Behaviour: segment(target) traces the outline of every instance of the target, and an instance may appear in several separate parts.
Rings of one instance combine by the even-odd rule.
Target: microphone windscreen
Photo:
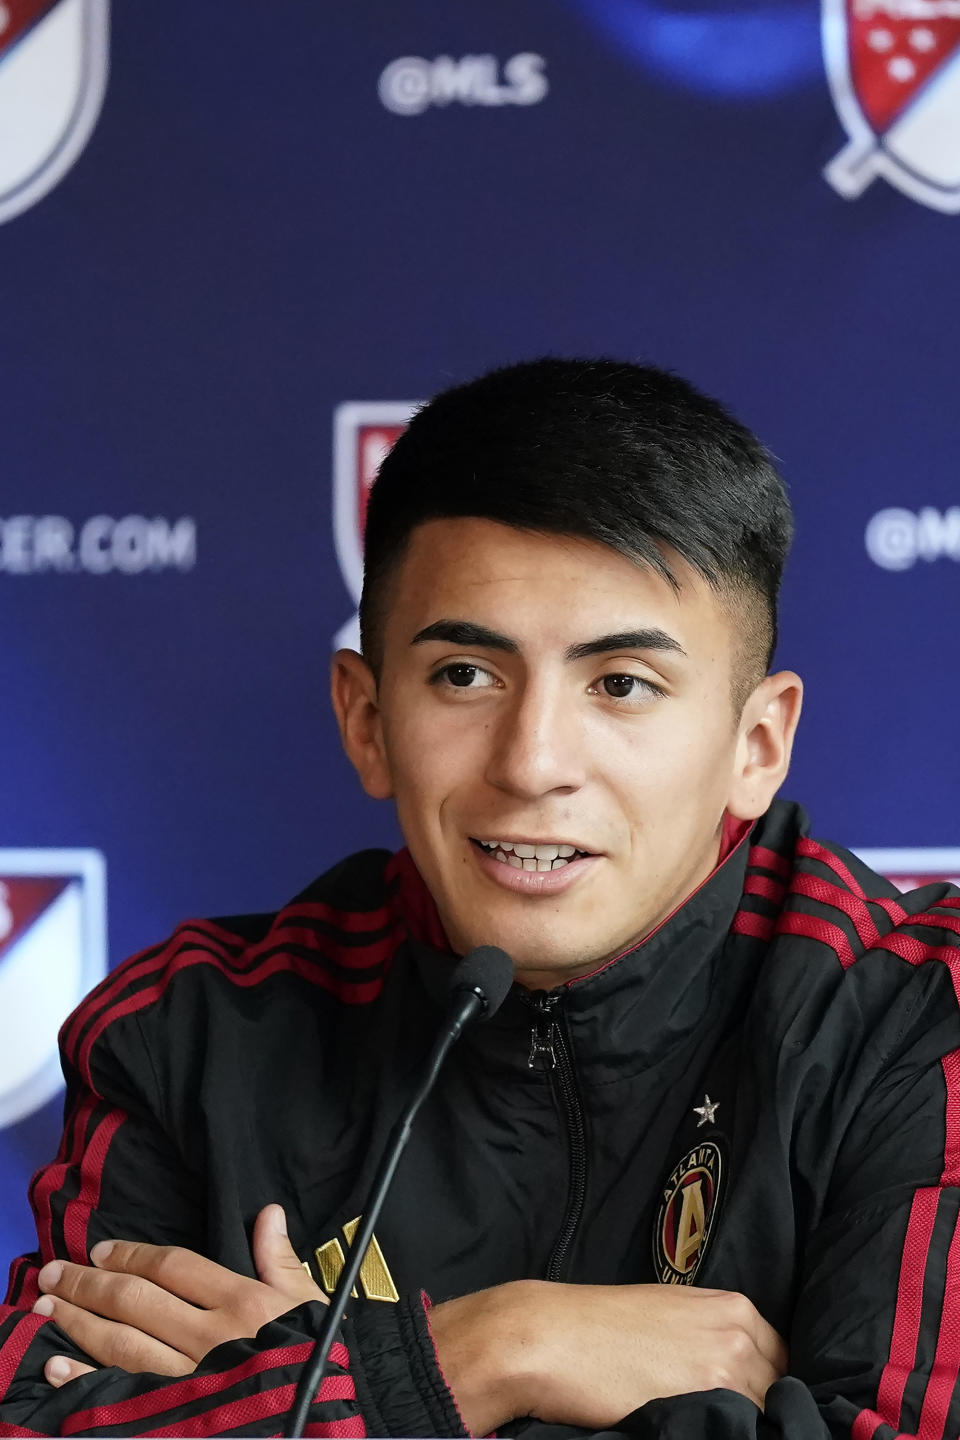
[[[499,947],[487,945],[476,947],[460,960],[450,976],[450,996],[462,991],[479,991],[487,1004],[482,1019],[489,1019],[499,1008],[508,993],[514,977],[514,967],[511,958]]]

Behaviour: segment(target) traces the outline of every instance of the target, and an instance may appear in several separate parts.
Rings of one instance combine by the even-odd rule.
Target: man
[[[0,1329],[3,1434],[280,1434],[389,1129],[417,1077],[438,1025],[453,957],[486,942],[511,953],[517,982],[498,1014],[459,1042],[416,1129],[311,1415],[310,1435],[621,1432],[650,1437],[955,1437],[960,1426],[960,1088],[960,894],[943,884],[904,896],[845,852],[809,839],[804,812],[778,799],[802,705],[798,676],[769,670],[791,517],[781,483],[760,444],[718,406],[673,376],[618,362],[545,360],[502,370],[441,395],[419,413],[384,464],[368,513],[361,648],[334,657],[332,694],[345,747],[368,794],[394,800],[408,849],[351,856],[276,915],[193,923],[113,973],[66,1024],[62,1038],[69,1093],[61,1152],[32,1184],[40,1251],[15,1263]]]

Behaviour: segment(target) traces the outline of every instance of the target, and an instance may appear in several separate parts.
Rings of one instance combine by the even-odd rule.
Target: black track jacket
[[[311,1414],[308,1435],[458,1436],[466,1433],[437,1363],[429,1328],[429,1303],[526,1276],[588,1283],[692,1283],[745,1293],[789,1344],[791,1372],[768,1392],[766,1411],[724,1389],[653,1401],[623,1420],[618,1433],[683,1440],[957,1437],[960,1426],[960,892],[939,884],[903,896],[845,851],[809,840],[803,811],[777,801],[694,894],[646,941],[598,971],[539,998],[515,986],[497,1016],[461,1039],[422,1115],[377,1228],[377,1241]],[[251,1276],[250,1224],[266,1202],[283,1203],[297,1253],[331,1286],[389,1130],[433,1042],[451,961],[430,897],[406,852],[365,851],[344,861],[276,915],[184,924],[168,943],[115,969],[65,1025],[61,1039],[69,1093],[59,1156],[32,1181],[40,1250],[13,1263],[7,1304],[0,1309],[0,1435],[282,1435],[295,1384],[325,1310],[304,1304],[245,1340],[217,1347],[190,1377],[175,1379],[103,1369],[53,1391],[41,1375],[52,1353],[78,1353],[52,1322],[32,1314],[38,1266],[54,1256],[83,1262],[102,1237],[180,1244]],[[506,1433],[575,1434],[518,1420]]]

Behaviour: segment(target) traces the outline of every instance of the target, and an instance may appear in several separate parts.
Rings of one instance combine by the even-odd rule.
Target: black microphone
[[[464,1028],[477,1019],[489,1019],[499,1009],[513,982],[513,962],[505,951],[495,946],[477,946],[457,964],[450,977],[449,996],[442,1029],[431,1052],[418,1087],[393,1128],[362,1213],[362,1221],[351,1246],[329,1306],[324,1326],[298,1384],[287,1433],[291,1440],[298,1440],[302,1433],[340,1323],[359,1274],[382,1207],[417,1114],[433,1087],[447,1055]]]

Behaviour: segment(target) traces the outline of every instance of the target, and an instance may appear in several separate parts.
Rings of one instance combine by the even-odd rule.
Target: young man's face
[[[717,596],[677,555],[669,558],[682,589],[598,543],[528,533],[486,520],[432,520],[416,528],[390,590],[379,688],[359,658],[342,652],[335,663],[334,695],[349,752],[369,792],[394,797],[403,834],[457,952],[488,942],[507,949],[524,984],[548,986],[589,971],[639,941],[677,906],[715,867],[724,809],[747,819],[764,811],[784,774],[800,702],[796,676],[767,677],[738,716],[731,701],[734,617]]]

